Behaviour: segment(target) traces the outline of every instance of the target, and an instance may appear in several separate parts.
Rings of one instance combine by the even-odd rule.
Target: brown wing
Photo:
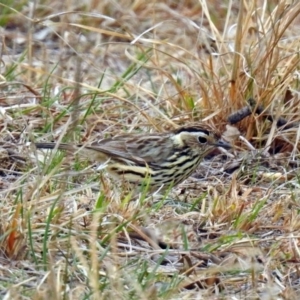
[[[87,149],[91,149],[95,151],[101,152],[105,154],[115,160],[124,160],[138,164],[142,165],[149,164],[158,164],[162,162],[169,156],[172,151],[172,140],[168,139],[168,135],[149,134],[148,136],[142,135],[123,135],[121,136],[103,140],[98,143],[95,143],[90,146],[84,147]]]

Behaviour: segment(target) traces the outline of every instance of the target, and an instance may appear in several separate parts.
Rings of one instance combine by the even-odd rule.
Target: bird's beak
[[[232,147],[229,143],[221,139],[216,143],[214,143],[214,146],[219,147],[221,147],[227,149],[231,149]]]

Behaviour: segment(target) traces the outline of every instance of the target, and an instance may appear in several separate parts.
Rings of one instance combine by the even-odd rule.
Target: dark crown
[[[193,126],[195,127],[182,127],[174,131],[176,132],[173,133],[178,134],[182,132],[202,132],[209,136],[209,132],[208,130],[201,127]]]

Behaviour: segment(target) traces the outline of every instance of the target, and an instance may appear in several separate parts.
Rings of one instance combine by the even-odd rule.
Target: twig
[[[270,112],[261,105],[257,105],[256,101],[252,98],[249,98],[247,102],[248,102],[249,105],[242,108],[228,117],[228,122],[233,125],[241,121],[248,116],[252,114],[261,114],[263,118],[264,118],[272,122],[276,120]],[[284,127],[283,129],[287,129],[296,127],[300,126],[298,122],[289,123],[289,125],[286,119],[280,117],[280,118],[277,119],[276,124],[277,128]]]

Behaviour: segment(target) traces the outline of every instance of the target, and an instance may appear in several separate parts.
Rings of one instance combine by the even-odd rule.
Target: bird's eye
[[[198,139],[198,141],[202,144],[203,144],[207,143],[207,139],[203,137],[199,136]]]

